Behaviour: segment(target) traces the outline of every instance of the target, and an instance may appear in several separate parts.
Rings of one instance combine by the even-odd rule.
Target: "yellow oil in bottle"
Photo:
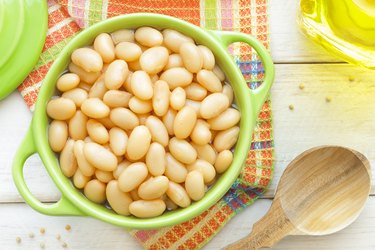
[[[375,69],[375,0],[300,0],[300,10],[299,23],[303,31],[314,40],[330,51],[347,61],[356,64]]]

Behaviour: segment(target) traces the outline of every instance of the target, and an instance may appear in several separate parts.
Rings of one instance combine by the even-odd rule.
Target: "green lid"
[[[0,101],[4,98],[20,85],[33,68],[38,59],[43,47],[46,35],[48,23],[47,0],[0,0]]]

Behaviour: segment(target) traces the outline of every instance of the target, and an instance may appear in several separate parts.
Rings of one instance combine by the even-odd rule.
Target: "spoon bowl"
[[[257,249],[261,247],[270,247],[287,235],[324,235],[336,232],[351,224],[359,215],[363,208],[370,192],[371,174],[369,161],[360,153],[347,148],[335,146],[325,146],[307,150],[296,158],[289,164],[281,177],[272,205],[268,213],[254,225],[252,233],[247,237],[231,245],[226,249]]]

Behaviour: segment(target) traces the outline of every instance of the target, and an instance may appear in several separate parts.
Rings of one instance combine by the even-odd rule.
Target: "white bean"
[[[152,82],[149,75],[144,71],[137,71],[132,74],[131,82],[131,86],[133,94],[138,98],[142,100],[149,100],[152,98],[153,94],[153,87]]]
[[[82,112],[89,117],[94,118],[103,118],[108,116],[110,111],[109,107],[102,102],[103,101],[98,98],[88,98],[82,103],[81,108]]]
[[[105,85],[104,78],[102,75],[94,84],[89,91],[88,96],[90,98],[96,98],[103,99],[103,97],[108,90],[106,86]]]
[[[224,81],[225,79],[225,75],[224,73],[219,66],[215,64],[215,65],[212,71],[213,71],[213,73],[217,76],[220,81]]]
[[[73,176],[76,171],[77,167],[77,161],[73,151],[74,147],[74,140],[70,139],[66,142],[66,143],[63,149],[60,154],[59,163],[60,161],[60,167],[64,175],[69,178]]]
[[[168,177],[171,181],[178,183],[182,183],[185,181],[187,173],[186,167],[180,162],[173,157],[170,153],[167,153],[165,156],[166,162],[166,166],[164,175]]]
[[[214,130],[225,130],[230,128],[236,125],[239,121],[241,116],[239,111],[233,108],[229,108],[223,112],[219,115],[214,118],[210,119],[207,121],[210,125],[210,128]]]
[[[194,128],[195,124],[197,120],[197,116],[195,111],[192,107],[186,106],[180,110],[177,114],[174,120],[173,127],[174,133],[177,139],[184,139],[188,137],[190,135]]]
[[[124,107],[128,107],[129,101],[132,96],[130,93],[124,91],[118,90],[108,90],[103,97],[103,101],[107,106],[111,108]]]
[[[183,43],[180,47],[180,54],[183,62],[186,69],[193,73],[197,73],[198,72],[202,69],[203,63],[203,56],[199,48],[193,43],[187,42],[188,43]]]
[[[192,107],[195,111],[197,115],[198,118],[201,118],[200,112],[201,102],[195,101],[188,99],[186,99],[185,106],[187,106]]]
[[[56,84],[57,89],[63,92],[76,88],[80,82],[80,79],[78,75],[73,73],[67,73],[59,77]]]
[[[127,146],[128,141],[128,137],[126,133],[126,132],[119,128],[115,127],[113,128],[111,128],[109,132],[109,139],[110,147],[112,151],[116,156],[120,156],[125,154]]]
[[[89,84],[93,84],[99,77],[101,72],[100,71],[96,72],[88,72],[83,69],[72,62],[73,63],[70,63],[68,67],[70,72],[77,74],[79,76],[80,80]]]
[[[219,115],[228,108],[230,104],[228,99],[227,96],[221,93],[214,93],[210,95],[209,95],[202,101],[200,109],[200,114],[203,118],[208,119],[210,119],[218,116]]]
[[[223,88],[222,93],[226,95],[229,101],[229,103],[233,103],[234,95],[232,87],[228,84],[224,84]]]
[[[90,200],[96,203],[100,204],[105,202],[106,198],[106,184],[103,183],[96,179],[93,179],[88,182],[84,188],[84,195]]]
[[[162,33],[163,33],[164,37],[164,42],[165,46],[174,52],[178,53],[182,44],[187,42],[194,43],[193,39],[184,35],[181,33],[175,30],[168,29],[164,29]]]
[[[74,116],[74,115],[76,111],[76,107],[73,101],[69,99],[61,97],[59,98],[53,99],[48,102],[46,110],[49,117],[56,120],[67,120]]]
[[[168,57],[169,57],[168,51],[165,47],[159,46],[155,47],[153,47],[148,49],[141,55],[139,60],[142,70],[143,70],[149,74],[156,74],[163,70],[168,61]]]
[[[98,169],[96,169],[95,174],[96,179],[97,179],[102,182],[105,183],[107,183],[114,179],[112,171],[105,171]]]
[[[146,155],[146,163],[149,173],[154,176],[159,176],[163,174],[164,174],[166,167],[165,148],[160,144],[155,142],[150,145],[150,146]]]
[[[90,119],[86,124],[87,131],[91,139],[95,142],[101,144],[106,144],[109,140],[109,135],[107,130],[103,124],[93,119]]]
[[[123,192],[119,189],[119,185],[118,181],[114,180],[112,180],[107,184],[106,191],[106,195],[108,202],[111,207],[117,214],[124,215],[130,215],[129,208],[130,205],[133,201],[131,197],[128,193]]]
[[[152,100],[152,105],[155,113],[159,116],[163,116],[167,113],[169,105],[170,95],[169,85],[165,81],[159,80],[155,82],[153,92],[154,92]]]
[[[126,79],[128,75],[129,71],[127,63],[123,60],[115,60],[109,64],[107,71],[105,73],[104,80],[106,88],[111,89],[118,89],[122,86]]]
[[[153,200],[161,197],[167,190],[169,181],[167,177],[163,176],[158,176],[156,177],[152,177],[146,181],[141,184],[138,189],[138,195],[139,195],[141,199],[148,200]]]
[[[176,68],[171,68],[163,72],[160,76],[160,80],[165,80],[168,84],[170,89],[172,90],[178,87],[183,87],[187,86],[192,82],[193,78],[193,74],[182,67],[174,67]]]
[[[165,66],[163,70],[165,71],[165,70],[176,67],[182,67],[184,66],[183,63],[181,56],[178,54],[172,54],[170,55],[169,55],[167,64]]]
[[[201,69],[197,74],[197,80],[199,84],[200,84],[209,91],[214,93],[217,92],[221,92],[222,90],[222,85],[220,79],[211,71],[205,69]]]
[[[134,31],[129,29],[122,29],[112,32],[111,35],[112,39],[115,44],[119,44],[121,42],[134,42]]]
[[[215,58],[211,50],[205,46],[203,45],[198,45],[198,47],[203,57],[203,68],[209,70],[213,70],[215,65]]]
[[[208,124],[203,120],[199,119],[196,123],[194,128],[191,134],[190,135],[191,140],[195,143],[199,145],[203,145],[208,144],[211,140],[212,135]]]
[[[83,69],[87,72],[100,72],[103,66],[103,61],[99,53],[92,49],[88,48],[79,48],[74,51],[73,52],[71,56],[72,62]]]
[[[149,27],[139,27],[135,32],[135,40],[140,43],[140,44],[145,46],[148,47],[160,46],[163,42],[163,35],[157,30],[153,28]]]
[[[125,130],[131,130],[137,126],[139,125],[139,120],[137,116],[130,110],[126,108],[116,108],[111,110],[110,115],[110,120],[117,126]]]
[[[130,160],[138,160],[145,156],[149,148],[151,141],[151,136],[150,132],[146,126],[142,125],[141,125],[134,128],[129,137],[128,142],[127,150],[127,154]]]
[[[204,160],[198,159],[192,164],[186,166],[187,170],[190,172],[194,170],[196,170],[202,173],[204,180],[205,183],[209,183],[214,179],[216,175],[215,168],[208,162]]]
[[[144,200],[140,200],[134,201],[130,204],[129,209],[130,213],[135,216],[141,218],[146,218],[155,217],[160,215],[165,211],[166,207],[166,206],[163,200],[159,199],[155,200],[149,201]]]
[[[184,89],[180,87],[176,87],[172,92],[170,96],[170,104],[173,109],[178,110],[182,109],[184,107],[186,100],[186,94]]]
[[[128,76],[123,85],[124,88],[128,93],[133,94],[131,87],[131,80],[133,73],[134,72],[130,71],[129,72]]]
[[[237,141],[239,134],[240,130],[239,127],[236,126],[229,129],[221,131],[217,134],[214,140],[213,144],[215,148],[218,152],[220,152],[224,150],[228,150],[232,148],[233,146]]]
[[[117,159],[115,155],[104,147],[96,143],[86,143],[83,148],[84,154],[88,162],[95,167],[104,171],[112,171],[116,169],[117,165]]]
[[[87,124],[88,118],[84,113],[79,110],[75,113],[75,114],[69,121],[69,135],[72,139],[77,140],[84,140],[87,135],[86,122]]]
[[[83,189],[86,185],[91,179],[91,178],[92,177],[83,175],[79,168],[77,169],[73,177],[73,183],[75,187],[79,189]]]
[[[176,116],[177,112],[176,111],[172,109],[168,109],[167,113],[162,117],[162,120],[167,130],[169,135],[174,135],[174,120]]]
[[[204,179],[202,173],[196,170],[190,171],[187,175],[185,183],[185,188],[190,198],[195,201],[202,199],[205,193],[205,186]]]
[[[86,143],[81,140],[79,140],[75,142],[74,147],[74,154],[76,158],[80,172],[85,176],[91,177],[94,173],[95,172],[95,168],[88,162],[84,154],[83,149],[85,144]]]
[[[197,157],[197,153],[195,149],[185,140],[179,139],[175,137],[173,137],[169,142],[169,149],[171,154],[179,161],[186,164],[190,164],[194,162],[195,161]]]
[[[82,105],[83,101],[87,99],[88,97],[88,92],[80,88],[75,88],[63,93],[62,96],[64,98],[65,98],[69,99],[73,101],[77,107],[80,107]]]
[[[192,83],[186,87],[185,86],[186,97],[189,99],[196,101],[201,101],[205,98],[207,94],[207,90],[199,84],[194,82]]]
[[[132,62],[137,61],[140,57],[142,53],[142,51],[140,47],[137,44],[129,42],[121,42],[116,46],[115,51],[116,57],[123,60],[127,62]]]
[[[150,132],[152,137],[152,141],[160,143],[162,146],[166,147],[168,144],[169,138],[167,129],[161,120],[155,116],[148,116],[145,122],[146,127],[148,128]]]
[[[114,48],[114,44],[112,39],[110,35],[106,33],[102,33],[97,36],[94,41],[94,48],[101,56],[104,62],[104,63],[108,63],[112,62],[115,58]]]
[[[120,190],[123,192],[129,192],[137,187],[146,179],[148,172],[147,168],[145,164],[141,162],[137,162],[130,165],[122,171],[118,180]]]
[[[61,152],[63,149],[66,143],[68,136],[68,127],[66,123],[67,122],[55,120],[53,121],[52,121],[49,127],[48,134],[48,138],[49,144],[51,148],[54,152]]]
[[[137,114],[144,114],[148,113],[152,111],[152,104],[151,100],[143,100],[134,96],[129,100],[129,106],[130,110]]]
[[[209,144],[204,145],[200,145],[193,143],[191,143],[191,144],[197,152],[199,160],[200,159],[201,159],[205,160],[211,164],[212,166],[215,162],[217,157],[217,154],[214,148]]]
[[[168,189],[166,193],[169,198],[176,204],[181,207],[186,207],[190,205],[191,203],[191,201],[187,193],[183,187],[179,184],[178,184],[171,181],[170,180]]]
[[[118,179],[124,169],[125,169],[131,164],[132,164],[131,162],[127,160],[124,160],[118,164],[117,168],[113,171],[113,175],[116,180]]]
[[[217,159],[214,166],[216,170],[217,173],[220,174],[226,171],[231,164],[233,160],[233,155],[231,151],[229,150],[224,150],[218,154]]]

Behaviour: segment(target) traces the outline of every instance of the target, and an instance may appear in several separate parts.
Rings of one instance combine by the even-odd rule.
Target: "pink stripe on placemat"
[[[70,14],[75,17],[75,21],[82,29],[85,25],[84,19],[85,15],[85,9],[86,1],[84,0],[69,0],[69,4],[68,2],[69,8],[68,7],[70,13],[71,10],[71,12]]]
[[[233,4],[231,0],[223,0],[221,3],[221,8],[222,6],[221,12],[222,18],[221,23],[223,31],[224,30],[232,30],[233,26],[233,14],[231,10],[232,10],[232,4]]]

